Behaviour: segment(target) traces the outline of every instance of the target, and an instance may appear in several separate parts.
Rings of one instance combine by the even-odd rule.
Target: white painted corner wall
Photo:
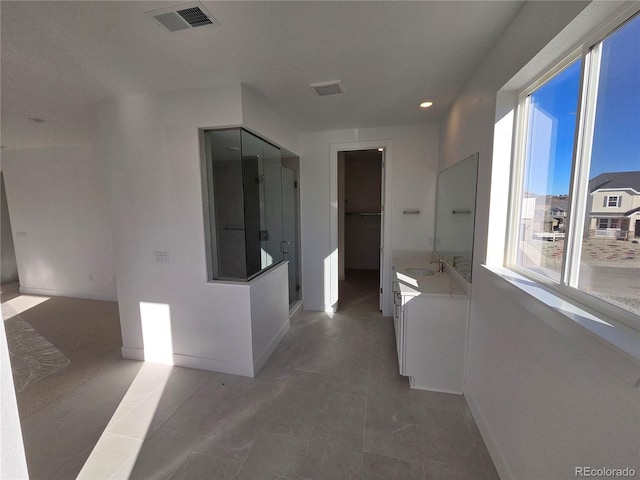
[[[23,293],[110,300],[116,300],[109,206],[101,159],[92,145],[77,145],[2,151],[2,161],[20,285]]]
[[[288,262],[283,262],[250,282],[250,306],[251,338],[253,361],[253,375],[257,374],[273,352],[290,327],[289,314]]]
[[[365,149],[387,146],[385,169],[385,278],[383,287],[388,286],[384,296],[383,314],[391,316],[390,272],[391,264],[391,251],[395,249],[432,250],[433,246],[429,241],[434,236],[436,187],[438,167],[438,124],[415,125],[318,132],[301,134],[301,220],[303,259],[303,293],[305,309],[323,311],[332,309],[338,299],[338,257],[337,152],[342,150]],[[402,215],[405,209],[422,211],[420,215]]]
[[[237,84],[224,87],[187,90],[114,99],[102,105],[100,117],[102,154],[109,169],[114,249],[124,356],[139,358],[152,340],[143,336],[142,322],[156,319],[141,319],[140,303],[144,302],[165,305],[170,313],[172,359],[175,364],[250,376],[254,375],[254,341],[265,351],[288,320],[286,268],[278,268],[268,274],[277,276],[278,281],[266,285],[268,292],[263,291],[263,284],[207,282],[199,129],[243,125],[243,108],[250,110],[255,107],[243,106],[242,87]],[[259,132],[267,121],[274,135],[291,130],[284,123],[278,128],[275,114],[251,115],[253,129]],[[167,252],[168,263],[156,262],[156,252]],[[252,325],[252,315],[261,312],[256,321],[264,324]],[[281,145],[282,137],[269,139]],[[284,277],[284,295],[275,294],[282,289]]]
[[[505,479],[575,478],[575,467],[630,467],[640,471],[638,451],[640,434],[640,390],[608,370],[589,354],[588,350],[564,337],[522,306],[519,292],[506,298],[501,279],[479,266],[486,261],[502,263],[505,205],[507,176],[492,172],[492,161],[500,161],[500,168],[511,150],[492,142],[513,125],[508,106],[516,97],[510,92],[500,93],[500,104],[496,103],[497,92],[519,72],[539,73],[571,50],[572,43],[565,41],[546,48],[558,35],[566,36],[568,30],[583,31],[599,10],[616,8],[617,4],[606,2],[526,2],[506,32],[470,79],[441,125],[440,148],[440,164],[443,169],[479,151],[479,167],[474,252],[474,271],[466,370],[465,394],[500,476]],[[502,247],[498,249],[487,258],[487,247],[496,243]],[[544,52],[543,64],[531,64],[540,51]]]

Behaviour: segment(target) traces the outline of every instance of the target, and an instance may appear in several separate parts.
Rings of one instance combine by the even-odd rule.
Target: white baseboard
[[[215,359],[178,354],[173,354],[174,365],[178,366],[217,372],[229,374],[238,375],[249,377],[254,377],[253,368],[251,364]]]
[[[297,313],[303,309],[303,301],[301,299],[294,303],[294,304],[289,310],[289,318],[291,318]]]
[[[414,376],[410,376],[410,388],[418,390],[422,390],[441,393],[460,395],[463,395],[463,392],[461,390],[453,389],[449,389],[435,388],[426,384],[424,385],[418,383]]]
[[[121,353],[123,358],[128,359],[134,360],[143,361],[145,360],[144,355],[144,350],[135,348],[125,347],[121,347]]]
[[[249,364],[224,360],[213,359],[173,353],[173,364],[177,366],[217,372],[229,374],[238,375],[249,377],[253,377],[253,366]],[[121,351],[123,358],[142,361],[145,361],[143,349],[126,347],[122,347]]]
[[[464,395],[473,417],[492,459],[498,473],[501,479],[505,480],[514,478],[509,468],[505,458],[489,427],[472,395],[467,392]]]
[[[103,293],[85,292],[45,289],[40,288],[22,287],[19,288],[20,293],[25,294],[60,297],[64,297],[95,300],[106,301],[117,301],[117,294],[108,292]]]
[[[283,324],[276,334],[263,351],[254,361],[253,368],[253,374],[250,376],[255,376],[260,370],[266,362],[277,346],[281,340],[290,328],[290,322],[288,318]]]

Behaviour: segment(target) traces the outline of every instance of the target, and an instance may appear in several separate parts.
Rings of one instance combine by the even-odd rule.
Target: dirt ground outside
[[[579,287],[582,290],[640,316],[640,241],[632,239],[628,240],[618,240],[611,238],[590,238],[583,240],[582,246]],[[539,267],[559,273],[561,271],[564,254],[564,239],[559,239],[555,241],[536,240],[521,244],[524,253],[523,264],[533,268]]]

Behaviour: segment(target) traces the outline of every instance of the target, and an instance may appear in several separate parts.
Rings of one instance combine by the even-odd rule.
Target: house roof
[[[589,192],[593,193],[598,190],[605,189],[632,189],[640,193],[640,171],[628,171],[626,172],[609,172],[600,174],[589,181]]]

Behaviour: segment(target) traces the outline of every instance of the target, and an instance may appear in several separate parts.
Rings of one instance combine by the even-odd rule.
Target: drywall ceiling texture
[[[151,1],[101,2],[1,1],[2,141],[7,148],[18,148],[88,142],[97,102],[107,98],[241,83],[302,132],[437,122],[449,107],[466,80],[522,5],[520,1],[500,2],[359,2],[290,1],[278,2],[201,2],[220,23],[220,27],[205,27],[170,33],[144,12],[167,6],[167,2]],[[341,96],[317,97],[308,84],[329,80],[341,80],[346,90]],[[427,98],[435,101],[433,108],[423,112],[416,105]],[[27,117],[46,118],[46,124],[28,124]]]
[[[471,78],[441,127],[440,160],[442,168],[454,163],[479,150],[478,197],[474,252],[474,275],[466,371],[465,393],[501,478],[534,479],[544,478],[565,479],[575,478],[575,468],[579,466],[612,465],[639,469],[638,454],[640,391],[600,363],[582,346],[573,342],[548,326],[541,317],[525,309],[526,294],[505,287],[505,282],[481,267],[486,255],[489,235],[493,235],[492,243],[504,240],[504,229],[488,233],[494,129],[496,113],[496,94],[506,82],[524,68],[534,71],[540,69],[527,63],[543,49],[549,66],[573,48],[571,40],[555,45],[555,59],[545,47],[557,35],[576,28],[586,34],[589,28],[586,15],[605,6],[610,11],[621,4],[607,2],[559,2],[533,2],[525,5],[508,30]],[[491,208],[500,210],[500,216],[506,216],[505,189]],[[507,110],[506,105],[516,97],[507,93],[501,97],[499,117]]]

